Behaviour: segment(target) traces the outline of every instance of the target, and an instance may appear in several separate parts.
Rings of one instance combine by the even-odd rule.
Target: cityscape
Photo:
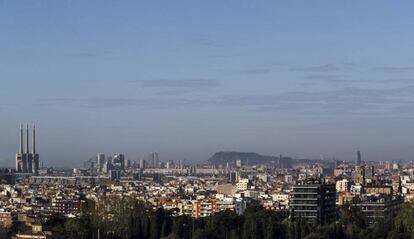
[[[3,227],[3,235],[13,238],[69,238],[73,236],[85,238],[222,238],[199,228],[185,229],[186,222],[177,220],[191,220],[201,224],[221,215],[218,220],[236,220],[252,210],[262,210],[275,213],[269,220],[276,220],[254,228],[241,230],[231,225],[216,225],[225,234],[224,238],[250,238],[251,233],[259,233],[259,238],[321,238],[320,234],[314,233],[313,237],[303,235],[312,232],[311,227],[336,224],[347,210],[358,210],[358,215],[363,221],[363,229],[370,229],[365,235],[376,233],[375,228],[390,219],[398,216],[404,205],[414,202],[414,162],[384,161],[365,161],[360,151],[355,152],[355,161],[341,161],[333,159],[296,159],[285,156],[266,156],[255,153],[235,152],[217,152],[202,164],[193,164],[180,160],[163,161],[158,152],[151,152],[146,159],[131,161],[122,153],[107,155],[100,153],[84,162],[82,167],[62,170],[43,166],[41,156],[36,150],[36,128],[32,126],[32,148],[29,148],[29,127],[20,126],[19,146],[16,156],[16,168],[3,168],[0,174],[2,184],[0,194],[1,203],[0,222]],[[137,220],[138,225],[130,225],[133,215],[129,215],[131,207],[141,212],[154,211],[156,220],[163,220],[159,226],[162,230],[155,230],[149,223],[160,223],[152,220],[151,214],[144,216],[149,222]],[[338,232],[336,228],[332,233],[352,238],[354,232]],[[75,223],[84,223],[84,216],[94,217],[85,228]],[[258,214],[255,221],[270,216]],[[326,227],[318,230],[332,230]]]
[[[0,0],[0,239],[414,239],[414,1],[358,0],[339,1],[325,0],[282,1],[278,0],[188,0],[162,1],[42,0],[38,1]]]

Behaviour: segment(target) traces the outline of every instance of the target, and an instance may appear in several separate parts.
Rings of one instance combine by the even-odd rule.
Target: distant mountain
[[[208,163],[214,165],[218,165],[234,164],[236,160],[241,160],[243,164],[247,164],[251,165],[258,164],[269,164],[273,163],[278,164],[279,162],[279,157],[273,156],[267,156],[252,152],[217,152],[207,160]],[[287,164],[295,165],[300,164],[310,164],[321,163],[325,165],[333,165],[336,163],[332,160],[325,160],[325,161],[318,159],[293,159],[289,157],[283,157],[283,161],[287,160],[291,162]]]
[[[257,164],[264,164],[271,163],[272,161],[276,163],[279,161],[279,157],[269,156],[264,156],[257,153],[251,152],[216,152],[213,156],[208,159],[208,163],[215,165],[220,165],[218,164],[226,165],[227,163],[231,164],[235,162],[237,160],[241,160],[243,164],[250,164],[248,165]]]

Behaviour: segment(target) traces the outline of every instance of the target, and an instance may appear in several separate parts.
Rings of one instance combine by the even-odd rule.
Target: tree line
[[[173,239],[177,238],[192,239],[252,239],[261,238],[268,239],[272,238],[279,239],[314,239],[318,238],[327,239],[333,238],[338,239],[372,239],[376,238],[393,239],[414,238],[414,210],[412,204],[405,204],[397,214],[380,220],[375,225],[368,225],[367,221],[358,209],[349,206],[345,206],[339,209],[339,217],[337,222],[325,225],[310,224],[300,219],[293,220],[286,211],[275,211],[267,210],[259,205],[250,205],[242,216],[230,211],[223,211],[209,217],[195,219],[189,216],[174,216],[175,213],[159,208],[155,210],[150,206],[138,200],[128,197],[102,197],[97,202],[87,199],[82,205],[81,216],[77,218],[66,218],[62,215],[54,214],[45,221],[44,230],[53,231],[53,238],[61,239],[94,239],[98,238],[105,239],[151,239],[166,238]],[[24,229],[20,223],[14,223],[12,227],[6,232],[10,235]]]

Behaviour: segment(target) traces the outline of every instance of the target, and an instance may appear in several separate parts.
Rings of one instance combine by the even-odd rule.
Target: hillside
[[[252,152],[243,152],[225,151],[217,152],[207,160],[208,163],[214,165],[218,165],[234,164],[236,160],[242,160],[242,163],[250,165],[259,164],[269,164],[273,163],[277,165],[280,165],[279,157],[273,156],[260,155],[260,154]],[[288,165],[292,165],[303,164],[307,164],[312,165],[310,164],[320,163],[326,166],[335,167],[335,160],[327,160],[323,161],[318,159],[295,159],[288,157],[283,157],[284,165],[288,160]]]
[[[242,160],[243,165],[244,164],[262,164],[271,163],[273,160],[276,164],[277,163],[279,159],[278,157],[270,156],[264,156],[257,153],[251,152],[216,152],[216,153],[206,161],[211,164],[217,165],[221,164],[224,165],[228,163],[233,163],[237,160]]]

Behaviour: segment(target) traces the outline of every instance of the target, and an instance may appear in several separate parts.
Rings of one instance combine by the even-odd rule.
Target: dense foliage
[[[257,204],[248,208],[244,215],[240,216],[230,211],[219,212],[213,216],[197,219],[186,216],[173,216],[175,212],[169,212],[162,209],[153,210],[139,201],[126,197],[123,198],[105,198],[96,203],[88,201],[83,205],[81,218],[66,218],[60,215],[54,215],[44,224],[45,230],[53,231],[53,238],[98,238],[98,233],[101,239],[128,239],[132,238],[143,239],[163,238],[226,239],[240,238],[244,239],[265,238],[278,238],[295,239],[304,238],[308,239],[319,238],[351,239],[376,238],[414,238],[414,210],[412,205],[406,203],[396,216],[379,221],[373,226],[367,225],[366,221],[358,210],[348,207],[341,208],[339,221],[331,224],[320,226],[307,224],[302,220],[293,221],[286,212],[279,212],[266,210]],[[14,232],[23,230],[22,225],[17,223],[9,231],[9,235]]]

